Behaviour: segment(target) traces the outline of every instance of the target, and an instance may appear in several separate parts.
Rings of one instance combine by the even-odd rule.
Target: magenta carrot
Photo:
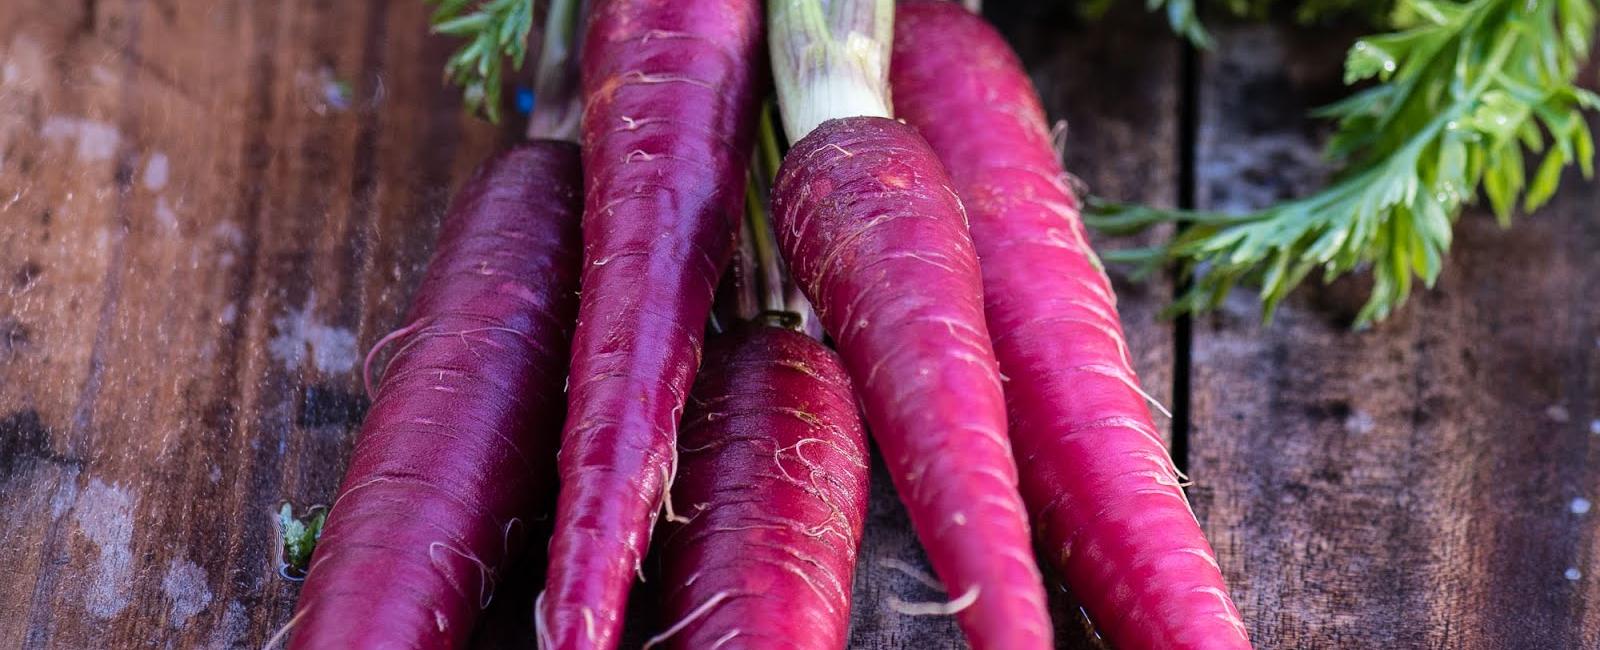
[[[1245,628],[1225,587],[1213,553],[1196,522],[1132,370],[1111,287],[1087,241],[1074,198],[1051,145],[1044,114],[1026,73],[1002,38],[980,18],[951,3],[917,1],[899,6],[891,77],[898,115],[921,131],[948,169],[965,204],[982,266],[988,319],[1006,388],[1023,488],[1045,551],[1101,631],[1117,648],[1249,648]]]
[[[522,547],[530,521],[547,513],[554,496],[554,456],[565,405],[561,392],[567,369],[569,339],[577,308],[580,184],[578,149],[570,143],[543,141],[516,147],[485,163],[457,195],[444,222],[436,253],[415,296],[406,326],[385,340],[393,352],[314,555],[290,631],[294,648],[463,647],[478,615],[495,593],[497,578]]]
[[[583,119],[586,206],[583,223],[585,260],[579,321],[574,341],[569,410],[558,466],[562,480],[545,590],[535,611],[542,646],[549,648],[614,648],[630,584],[640,565],[674,470],[676,427],[695,374],[715,286],[731,254],[743,208],[744,172],[751,148],[760,59],[761,17],[759,0],[599,0],[589,20],[581,63],[585,111]]]
[[[824,10],[816,0],[778,0],[773,3],[772,36],[774,69],[785,126],[795,143],[783,162],[773,192],[773,224],[790,270],[832,335],[863,402],[868,423],[933,568],[949,590],[950,604],[915,608],[930,613],[955,613],[974,648],[1017,650],[1050,648],[1051,628],[1010,447],[1000,379],[984,319],[979,266],[959,202],[936,155],[913,129],[886,117],[886,70],[892,3],[837,0]]]
[[[836,355],[817,341],[788,329],[748,324],[712,340],[692,395],[680,442],[680,472],[671,496],[687,522],[664,524],[661,540],[665,617],[671,624],[658,638],[667,647],[688,649],[745,648],[840,649],[847,644],[852,576],[863,527],[868,489],[868,453],[850,382]]]

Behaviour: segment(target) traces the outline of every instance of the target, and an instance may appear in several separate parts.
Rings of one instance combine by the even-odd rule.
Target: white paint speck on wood
[[[114,156],[121,142],[121,133],[115,126],[107,122],[72,116],[52,116],[46,119],[41,129],[41,134],[47,141],[64,144],[73,143],[76,157],[81,162],[96,162],[110,159]]]
[[[92,570],[86,578],[84,605],[90,617],[102,620],[114,618],[128,606],[128,594],[134,575],[131,546],[136,498],[121,486],[92,479],[77,497],[71,514],[81,534],[96,546],[97,554]]]
[[[315,296],[314,292],[308,296],[304,306],[273,319],[276,335],[267,343],[270,354],[288,369],[299,369],[308,359],[319,372],[331,374],[350,372],[354,367],[358,358],[356,336],[350,329],[332,326],[315,319]]]
[[[143,185],[148,191],[159,191],[167,185],[170,171],[168,158],[163,152],[156,152],[151,154],[146,164],[142,178]]]
[[[205,609],[211,603],[212,595],[207,585],[207,575],[203,568],[189,560],[175,557],[171,561],[162,582],[162,592],[169,604],[170,621],[175,629],[184,629],[192,617]]]

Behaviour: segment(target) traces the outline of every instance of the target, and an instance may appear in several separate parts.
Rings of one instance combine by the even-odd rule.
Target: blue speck
[[[535,99],[532,89],[524,87],[517,87],[515,95],[515,106],[519,114],[524,115],[530,114],[533,108]]]

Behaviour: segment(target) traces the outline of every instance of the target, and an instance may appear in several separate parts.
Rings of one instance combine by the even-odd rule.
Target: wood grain
[[[1585,509],[1600,491],[1593,467],[1600,451],[1596,373],[1600,355],[1600,267],[1592,262],[1600,237],[1593,209],[1600,191],[1572,175],[1553,205],[1503,232],[1481,211],[1466,214],[1437,290],[1419,293],[1389,321],[1365,333],[1348,330],[1368,288],[1362,279],[1306,288],[1287,303],[1271,326],[1261,326],[1252,295],[1238,294],[1219,314],[1197,321],[1193,343],[1192,495],[1258,648],[1600,648],[1595,611],[1600,560],[1593,552],[1596,513]],[[1201,68],[1197,193],[1203,207],[1245,208],[1306,191],[1323,180],[1317,157],[1319,129],[1300,115],[1340,93],[1338,61],[1351,36],[1255,27],[1222,30],[1217,51]]]
[[[259,647],[287,617],[296,586],[277,577],[272,511],[285,500],[306,506],[329,498],[365,402],[355,371],[361,352],[394,324],[424,257],[451,182],[493,146],[499,134],[465,119],[436,73],[447,44],[424,36],[425,9],[419,2],[89,2],[80,5],[21,0],[0,4],[0,196],[1,270],[0,457],[0,647]]]

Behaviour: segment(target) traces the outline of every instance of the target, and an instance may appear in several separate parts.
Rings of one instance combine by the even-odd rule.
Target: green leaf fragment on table
[[[446,78],[463,88],[468,110],[482,111],[491,122],[499,123],[506,62],[509,58],[513,69],[520,69],[527,59],[528,39],[533,23],[533,0],[429,0],[437,5],[430,19],[433,32],[457,37],[466,41],[446,63]]]
[[[1464,205],[1476,202],[1479,186],[1500,222],[1507,225],[1519,203],[1525,213],[1538,209],[1554,195],[1563,169],[1576,162],[1586,178],[1593,174],[1594,145],[1583,111],[1600,107],[1596,95],[1574,84],[1587,54],[1596,18],[1592,0],[1476,0],[1461,4],[1423,0],[1402,0],[1396,12],[1408,23],[1400,31],[1363,38],[1351,47],[1346,62],[1345,83],[1375,82],[1316,114],[1336,120],[1338,127],[1327,146],[1328,156],[1342,168],[1331,184],[1316,194],[1243,214],[1165,210],[1090,201],[1087,222],[1112,233],[1131,233],[1166,221],[1188,224],[1167,246],[1107,257],[1138,262],[1149,268],[1177,262],[1192,286],[1172,307],[1175,312],[1197,312],[1217,307],[1236,283],[1258,284],[1267,319],[1292,289],[1318,269],[1325,281],[1356,270],[1370,269],[1374,279],[1371,296],[1357,317],[1358,328],[1382,319],[1406,301],[1416,280],[1429,287],[1436,281],[1451,242],[1451,230]],[[1530,180],[1524,173],[1525,155],[1537,156],[1538,167]]]
[[[310,558],[320,537],[326,518],[327,512],[325,508],[314,508],[305,519],[295,517],[291,504],[286,503],[281,506],[279,513],[279,522],[283,537],[283,557],[288,569],[301,573],[307,570]]]

